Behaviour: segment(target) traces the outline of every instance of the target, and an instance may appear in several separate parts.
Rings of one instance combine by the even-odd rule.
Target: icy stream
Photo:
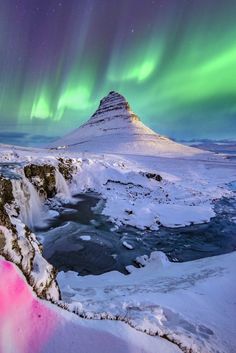
[[[217,203],[215,207],[217,216],[208,223],[178,228],[169,228],[161,227],[159,231],[141,231],[132,227],[117,228],[108,221],[107,217],[101,215],[101,201],[96,194],[80,194],[76,196],[77,202],[66,203],[56,207],[59,213],[53,218],[49,220],[48,226],[43,229],[38,229],[36,233],[44,245],[44,257],[59,270],[69,270],[78,271],[81,275],[94,274],[99,274],[113,270],[117,270],[126,274],[126,266],[134,263],[136,257],[144,254],[149,255],[152,251],[160,250],[166,253],[171,261],[188,261],[196,259],[230,252],[236,249],[236,219],[235,214],[236,198],[224,199]],[[233,183],[231,187],[233,189],[235,185]],[[100,209],[95,205],[100,205]],[[130,245],[129,249],[126,244]]]
[[[171,261],[187,261],[210,256],[228,253],[236,249],[236,198],[223,199],[214,206],[217,216],[208,223],[177,228],[160,227],[159,231],[141,231],[133,227],[124,227],[117,229],[101,212],[104,202],[95,194],[80,194],[71,198],[70,190],[61,174],[56,170],[57,201],[51,206],[52,210],[49,214],[48,222],[39,225],[38,221],[44,219],[42,203],[36,191],[31,183],[20,175],[17,170],[21,168],[21,163],[0,163],[1,174],[12,179],[15,197],[22,206],[20,215],[24,223],[33,228],[44,246],[44,257],[59,270],[71,270],[79,272],[81,275],[98,274],[114,270],[126,273],[126,266],[134,263],[136,258],[141,255],[147,255],[156,250],[163,251]],[[229,188],[236,194],[236,181],[230,184]],[[63,199],[68,200],[63,203]]]

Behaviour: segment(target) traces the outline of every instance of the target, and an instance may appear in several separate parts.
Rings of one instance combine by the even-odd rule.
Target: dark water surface
[[[178,228],[171,228],[161,227],[159,231],[141,231],[133,227],[124,227],[117,229],[110,223],[107,217],[101,215],[102,206],[98,207],[101,202],[97,194],[81,194],[76,196],[75,202],[62,204],[56,208],[59,212],[58,216],[51,219],[45,228],[36,230],[36,234],[43,243],[45,258],[59,270],[69,270],[78,271],[81,275],[94,274],[100,274],[108,271],[115,270],[126,273],[125,266],[133,264],[136,257],[144,254],[149,255],[152,251],[160,250],[166,253],[171,261],[187,261],[230,252],[236,250],[236,198],[223,199],[214,206],[217,214],[209,223]],[[122,244],[124,240],[134,248],[130,251]],[[231,183],[231,189],[236,189],[236,183]]]
[[[11,179],[20,179],[22,178],[20,174],[17,172],[18,168],[22,167],[23,163],[24,162],[0,162],[0,176]]]

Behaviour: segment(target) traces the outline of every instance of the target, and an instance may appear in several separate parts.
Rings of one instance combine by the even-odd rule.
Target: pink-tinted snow
[[[0,260],[0,352],[3,353],[7,352],[8,353],[36,353],[41,352],[43,346],[49,339],[51,334],[53,334],[57,324],[57,317],[53,312],[39,301],[33,294],[30,288],[26,283],[24,278],[20,275],[12,263]]]
[[[126,325],[118,322],[92,321],[86,321],[51,304],[37,298],[23,276],[14,264],[5,260],[0,257],[0,353],[112,353],[155,353],[158,346],[159,352],[172,353],[180,353],[179,349],[170,343],[158,338],[151,337],[138,332]]]

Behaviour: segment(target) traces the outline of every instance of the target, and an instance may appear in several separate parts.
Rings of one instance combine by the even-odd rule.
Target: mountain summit
[[[108,153],[132,154],[145,155],[163,155],[184,154],[193,155],[202,151],[179,144],[169,139],[158,134],[143,124],[137,115],[134,114],[124,96],[112,90],[108,95],[101,100],[98,108],[88,121],[77,129],[55,142],[52,147],[65,146],[69,149],[81,151]]]
[[[109,119],[116,118],[120,118],[122,117],[126,119],[130,119],[132,114],[134,117],[134,115],[131,111],[130,107],[124,96],[112,90],[109,94],[100,101],[99,107],[95,113],[92,116],[89,121],[94,120],[99,120],[100,117],[104,117],[105,114],[107,119],[108,118],[107,113],[109,113]]]

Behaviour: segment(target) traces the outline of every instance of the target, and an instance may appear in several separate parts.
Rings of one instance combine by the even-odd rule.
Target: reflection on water
[[[92,194],[77,195],[77,202],[64,204],[59,207],[59,214],[48,222],[48,226],[43,229],[38,229],[36,233],[44,245],[44,256],[59,270],[69,270],[78,271],[81,275],[94,274],[100,274],[108,271],[115,270],[126,273],[125,266],[133,264],[136,257],[145,254],[149,255],[153,250],[160,250],[166,253],[171,261],[187,261],[230,252],[236,249],[236,220],[235,216],[236,198],[224,199],[217,203],[215,207],[217,215],[210,223],[173,229],[161,227],[159,231],[140,231],[133,227],[126,227],[115,229],[106,217],[102,215],[99,209],[93,209],[99,201],[99,196]],[[133,246],[133,250],[129,250],[123,245],[124,241]]]

